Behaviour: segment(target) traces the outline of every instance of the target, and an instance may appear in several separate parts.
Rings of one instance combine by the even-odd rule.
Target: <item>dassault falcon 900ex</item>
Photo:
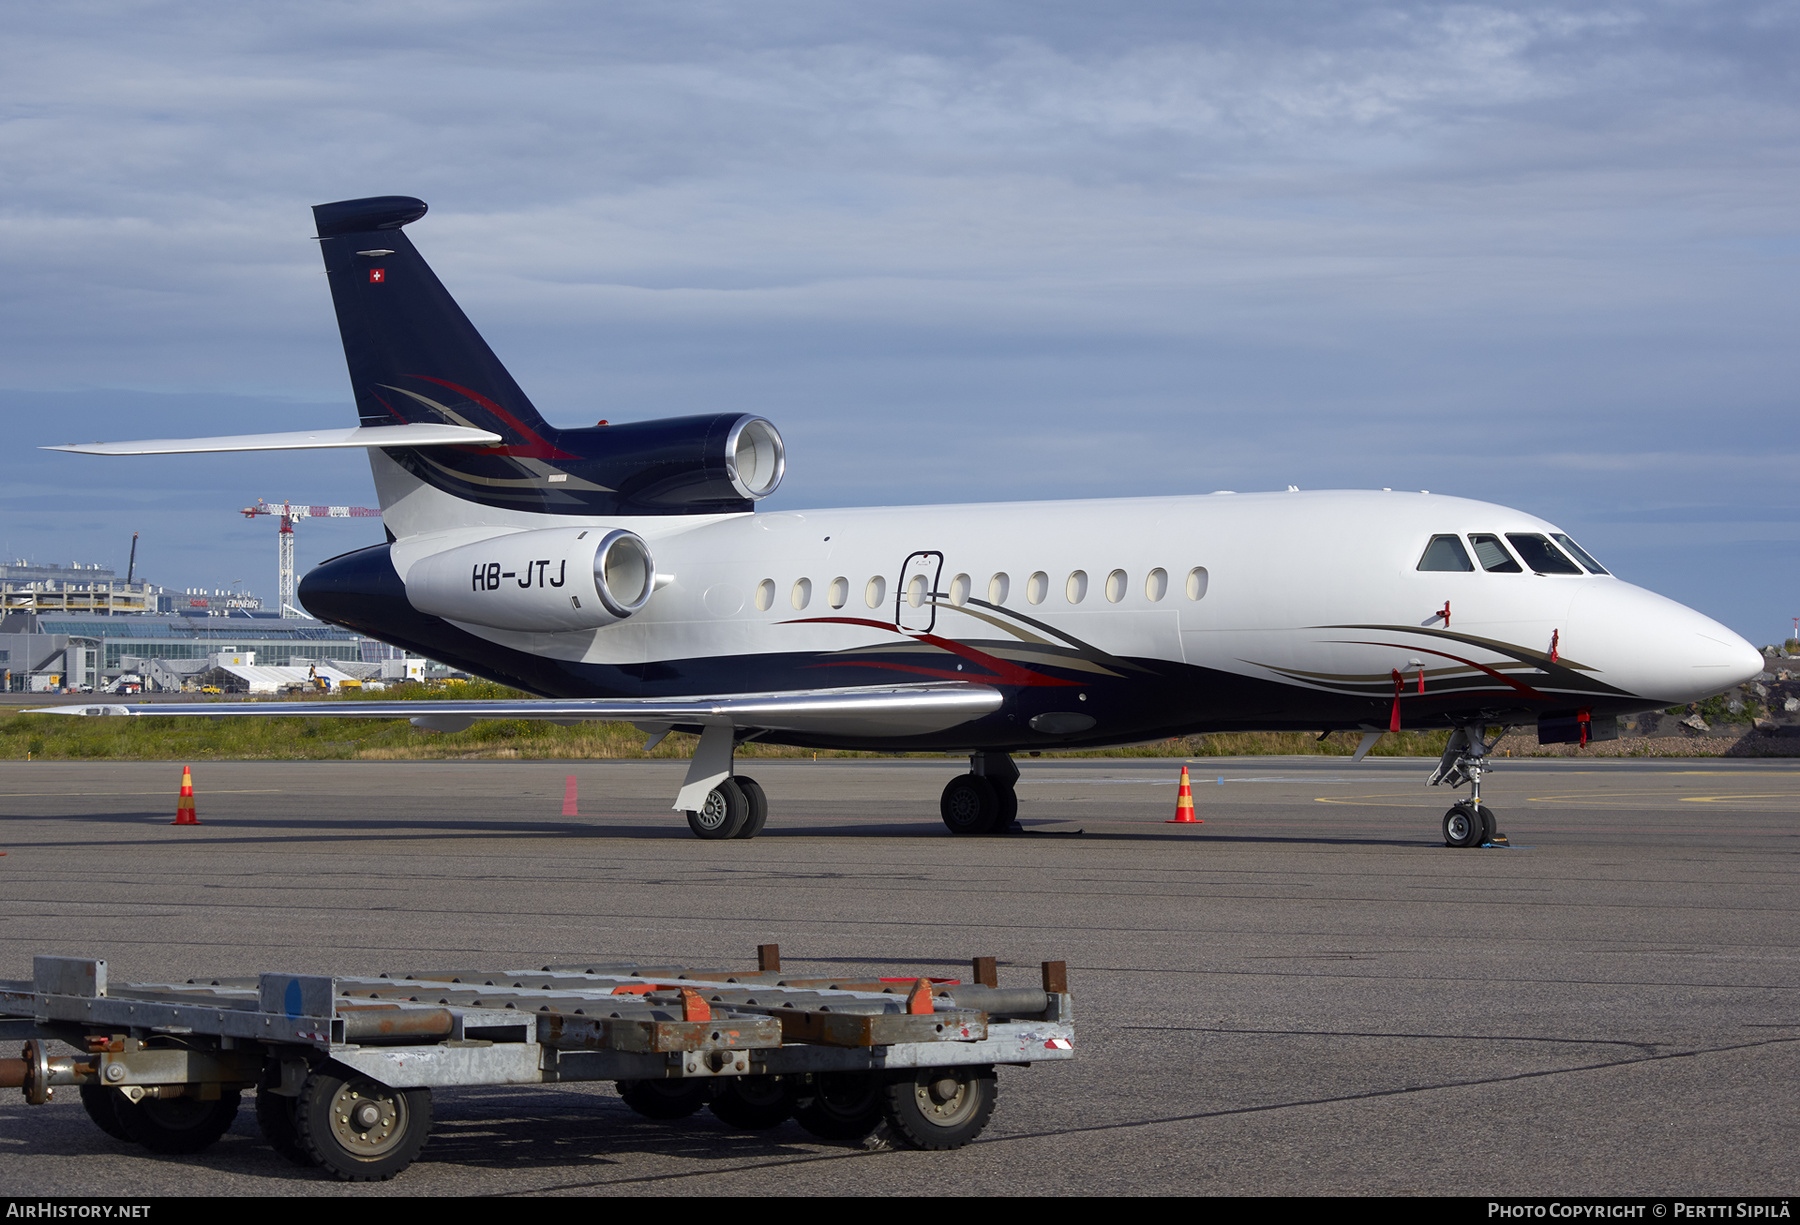
[[[479,718],[628,720],[657,740],[674,729],[700,737],[675,805],[702,839],[755,837],[768,811],[762,788],[732,768],[735,746],[752,739],[809,747],[967,752],[972,768],[945,787],[940,811],[951,832],[975,836],[1013,828],[1017,752],[1100,747],[1226,730],[1361,730],[1360,758],[1385,730],[1449,728],[1452,736],[1430,781],[1472,788],[1443,818],[1446,843],[1473,847],[1499,836],[1479,786],[1498,728],[1533,724],[1544,743],[1612,738],[1617,716],[1697,700],[1747,680],[1763,666],[1757,651],[1727,628],[1681,605],[1616,579],[1557,526],[1507,507],[1418,492],[1307,492],[753,513],[784,475],[783,439],[768,420],[739,411],[565,430],[547,425],[401,230],[428,210],[418,199],[381,196],[313,209],[361,425],[336,431],[62,447],[92,454],[133,454],[344,447],[368,450],[388,541],[325,561],[303,579],[299,600],[320,618],[540,696],[538,700],[434,702],[427,716],[409,702],[240,704],[230,714],[407,717],[426,729],[459,730]],[[73,714],[220,715],[209,704],[56,707]]]

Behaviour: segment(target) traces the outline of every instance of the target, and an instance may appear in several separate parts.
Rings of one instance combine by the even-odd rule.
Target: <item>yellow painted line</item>
[[[1430,795],[1421,796],[1419,792],[1381,794],[1359,797],[1315,797],[1313,802],[1359,806],[1398,799],[1411,801],[1415,806],[1435,807],[1438,798]]]
[[[1783,799],[1791,801],[1800,800],[1800,796],[1796,796],[1792,793],[1776,793],[1774,794],[1752,794],[1717,796],[1699,796],[1681,797],[1682,802],[1711,803],[1724,802],[1732,802],[1742,800],[1773,799]]]

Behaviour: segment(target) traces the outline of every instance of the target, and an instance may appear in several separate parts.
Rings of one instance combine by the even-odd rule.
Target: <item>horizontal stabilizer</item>
[[[467,445],[487,446],[502,443],[501,435],[486,430],[440,423],[417,423],[253,435],[63,445],[40,448],[67,452],[98,455],[148,455],[217,452],[250,452],[307,449],[354,449]]]
[[[434,730],[459,730],[477,719],[529,719],[568,722],[603,720],[676,727],[727,724],[739,729],[864,736],[910,736],[941,731],[995,711],[1002,705],[1002,694],[989,686],[971,684],[878,687],[668,699],[568,699],[293,702],[289,701],[122,704],[72,703],[25,712],[99,716],[407,718]]]

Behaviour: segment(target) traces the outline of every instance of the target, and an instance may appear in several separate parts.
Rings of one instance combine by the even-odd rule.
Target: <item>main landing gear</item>
[[[707,725],[690,763],[687,776],[673,806],[684,813],[692,833],[704,840],[752,839],[762,831],[768,815],[767,795],[755,780],[743,775],[733,775],[732,766],[736,741],[735,731],[729,724]]]
[[[685,812],[692,833],[705,840],[752,839],[760,833],[766,821],[768,810],[766,795],[758,783],[747,776],[738,775],[723,780],[708,793],[701,809]]]
[[[1453,731],[1439,764],[1430,779],[1430,785],[1446,784],[1456,788],[1467,782],[1471,788],[1470,798],[1457,800],[1443,816],[1443,830],[1446,846],[1464,848],[1488,845],[1506,846],[1508,838],[1498,830],[1496,814],[1480,802],[1481,778],[1492,750],[1509,729],[1503,727],[1493,740],[1487,740],[1485,723],[1464,724]]]
[[[941,794],[940,809],[944,823],[952,833],[961,836],[978,836],[1011,832],[1015,824],[1018,804],[1015,788],[1019,773],[1009,754],[1001,752],[977,752],[970,755],[971,773],[953,778]]]

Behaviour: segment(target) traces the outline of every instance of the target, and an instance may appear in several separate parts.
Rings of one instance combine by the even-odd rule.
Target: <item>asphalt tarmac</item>
[[[287,1164],[261,1142],[248,1103],[224,1140],[197,1158],[161,1158],[104,1137],[73,1100],[30,1108],[14,1090],[0,1095],[0,1183],[7,1195],[764,1194],[1175,1194],[1784,1195],[1800,1170],[1800,974],[1795,887],[1800,851],[1800,762],[1505,761],[1485,786],[1514,849],[1449,850],[1438,832],[1449,793],[1426,788],[1427,761],[1256,758],[1191,762],[1200,826],[1172,827],[1179,760],[1023,761],[1020,837],[954,840],[936,819],[937,792],[961,766],[953,760],[769,761],[750,766],[771,799],[769,827],[755,842],[701,843],[667,807],[684,768],[675,762],[203,763],[195,768],[200,828],[172,827],[180,764],[0,763],[0,978],[29,978],[33,953],[105,957],[115,982],[277,971],[366,973],[614,959],[753,967],[757,943],[779,942],[786,967],[825,974],[965,973],[975,955],[999,957],[1002,986],[1035,984],[1041,960],[1066,960],[1076,1003],[1077,1059],[1000,1072],[1000,1105],[982,1138],[957,1153],[870,1151],[820,1144],[791,1123],[769,1133],[733,1132],[705,1113],[677,1126],[640,1120],[607,1085],[439,1091],[435,1133],[421,1160],[392,1183],[349,1188]],[[578,779],[580,816],[561,816],[567,776]]]

